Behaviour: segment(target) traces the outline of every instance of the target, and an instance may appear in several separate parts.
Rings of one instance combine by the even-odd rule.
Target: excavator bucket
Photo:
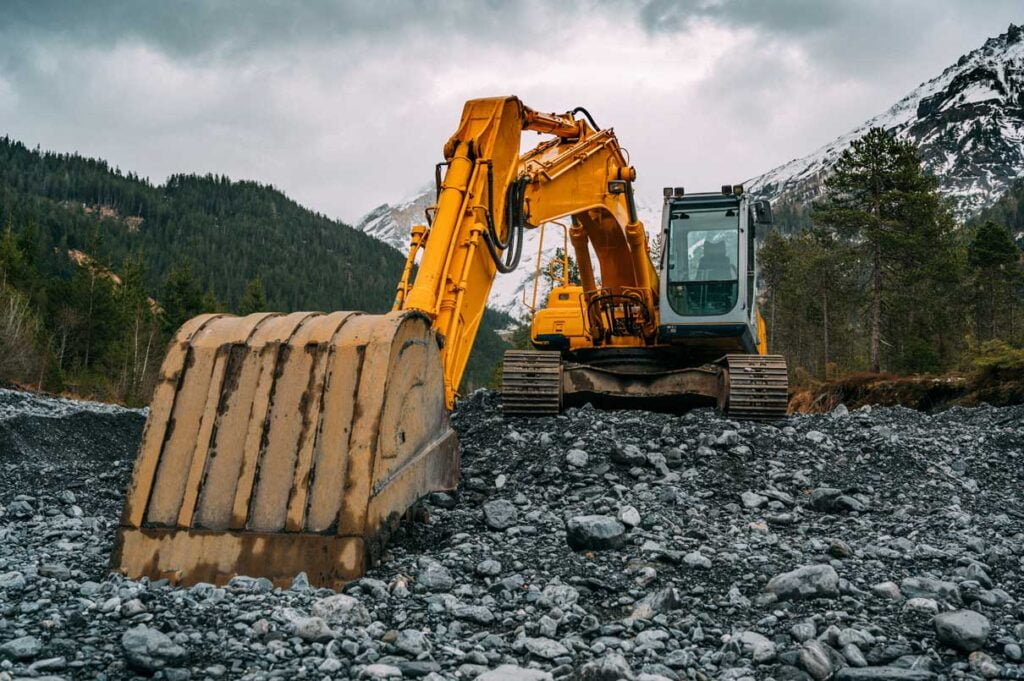
[[[388,533],[412,504],[430,491],[454,489],[458,482],[459,446],[445,407],[442,368],[436,335],[427,316],[406,311],[372,316],[352,311],[331,313],[255,314],[244,317],[206,314],[186,322],[170,345],[154,395],[112,557],[112,566],[130,577],[167,578],[175,584],[224,583],[236,575],[265,577],[282,586],[303,570],[312,584],[335,588],[362,575],[379,556]]]

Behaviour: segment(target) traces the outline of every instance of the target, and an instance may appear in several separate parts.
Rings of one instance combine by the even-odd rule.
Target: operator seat
[[[709,242],[704,245],[703,254],[698,265],[697,279],[705,281],[722,281],[735,279],[735,269],[727,255],[725,241]]]

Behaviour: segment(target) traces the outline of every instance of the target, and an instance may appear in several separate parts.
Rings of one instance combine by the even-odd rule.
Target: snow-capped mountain
[[[793,160],[746,182],[748,190],[774,200],[781,198],[804,204],[820,195],[825,179],[843,151],[874,126],[892,131],[900,138],[913,141],[920,149],[924,166],[939,178],[941,191],[955,200],[959,214],[965,217],[991,204],[1006,192],[1013,180],[1024,175],[1024,26],[1011,25],[1005,34],[987,40],[983,46],[962,57],[938,76],[920,85],[888,110],[805,157]]]
[[[534,283],[537,273],[538,247],[542,245],[540,256],[542,267],[546,267],[564,242],[562,229],[554,225],[549,225],[543,229],[543,245],[541,241],[542,229],[526,230],[520,264],[514,272],[507,274],[498,274],[492,286],[489,302],[490,307],[509,314],[518,319],[524,319],[533,303]],[[432,187],[394,205],[384,204],[372,210],[360,219],[355,227],[405,253],[408,251],[411,226],[425,223],[424,210],[435,203],[435,191]],[[639,218],[644,224],[652,241],[660,229],[660,207],[656,210],[646,205],[638,197],[637,208]],[[537,304],[542,306],[547,290],[547,280],[542,276],[537,286]]]

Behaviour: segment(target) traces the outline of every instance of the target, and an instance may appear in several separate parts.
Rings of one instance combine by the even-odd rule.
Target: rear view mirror
[[[773,224],[773,216],[770,201],[762,199],[754,202],[755,222],[760,225],[769,225]]]

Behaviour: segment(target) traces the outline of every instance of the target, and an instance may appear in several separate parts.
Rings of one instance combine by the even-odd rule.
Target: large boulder
[[[567,522],[567,541],[570,547],[578,551],[616,549],[624,545],[626,537],[626,527],[614,517],[600,515],[575,516]]]
[[[438,562],[434,561],[430,561],[425,563],[417,575],[416,579],[417,583],[429,590],[435,592],[446,592],[451,590],[454,585],[454,580],[449,570]]]
[[[16,660],[24,660],[33,658],[38,656],[41,651],[43,646],[41,641],[33,636],[23,636],[6,642],[0,645],[0,657],[4,657]]]
[[[143,673],[150,674],[165,668],[174,666],[187,658],[185,649],[173,642],[170,637],[158,630],[150,628],[141,623],[139,626],[129,629],[122,635],[121,643],[129,666],[134,669]]]
[[[504,530],[514,526],[518,520],[518,511],[511,501],[504,499],[498,499],[486,502],[483,506],[483,512],[485,524],[491,529],[496,530]]]
[[[985,616],[972,610],[963,609],[939,614],[934,619],[934,625],[938,640],[945,644],[966,652],[978,650],[984,646],[991,631],[991,624]]]
[[[829,565],[810,565],[801,567],[791,571],[777,575],[768,582],[766,590],[774,594],[781,600],[791,600],[836,597],[839,593],[839,577],[835,570]]]

